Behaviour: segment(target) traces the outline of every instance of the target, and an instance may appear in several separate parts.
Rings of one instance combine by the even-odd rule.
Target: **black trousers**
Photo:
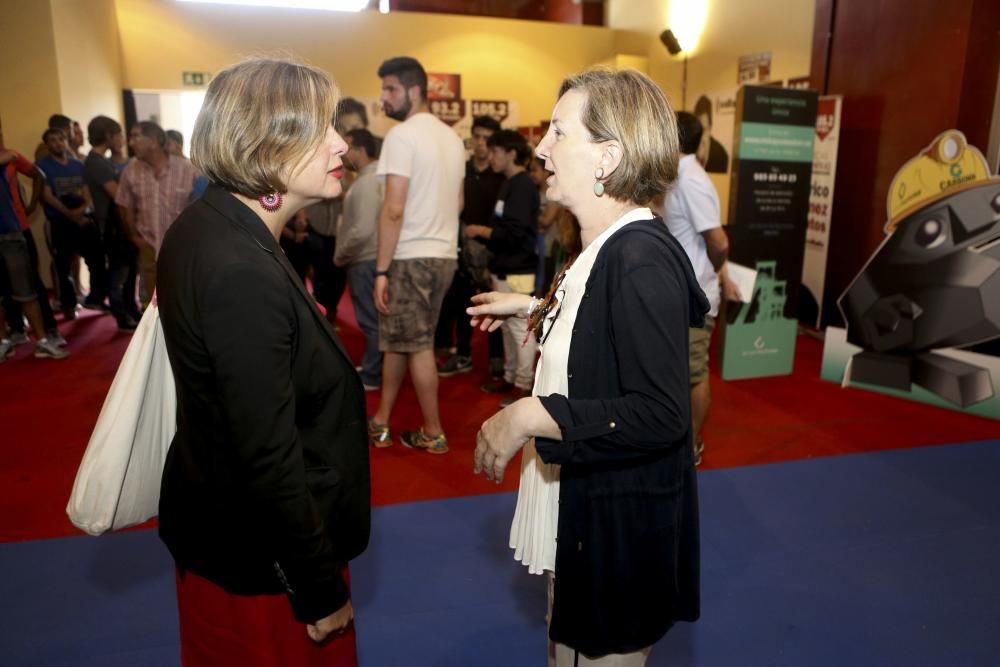
[[[472,296],[476,293],[475,287],[464,271],[460,268],[456,271],[451,285],[444,298],[435,334],[435,348],[450,348],[454,340],[457,356],[471,357],[471,348],[472,328],[470,322],[470,318],[465,311],[470,304]]]
[[[76,291],[72,276],[72,262],[74,257],[80,255],[86,263],[90,274],[91,290],[87,302],[102,303],[108,296],[108,274],[104,246],[98,226],[93,223],[81,226],[67,220],[52,220],[51,225],[52,245],[62,311],[67,312],[75,309],[77,304]]]
[[[126,237],[122,224],[118,220],[108,221],[103,240],[108,263],[108,299],[112,314],[120,324],[128,317],[138,321],[141,315],[136,296],[139,268],[139,256],[137,247]]]

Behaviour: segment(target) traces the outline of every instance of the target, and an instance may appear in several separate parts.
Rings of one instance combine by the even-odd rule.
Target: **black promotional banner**
[[[797,327],[796,300],[801,280],[808,213],[818,93],[814,91],[744,85],[738,93],[729,219],[731,243],[730,261],[757,271],[757,277],[749,303],[741,303],[730,315],[724,335],[721,375],[728,379],[787,374],[792,370]]]

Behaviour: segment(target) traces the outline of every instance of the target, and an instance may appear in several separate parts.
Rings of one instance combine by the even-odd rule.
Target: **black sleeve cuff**
[[[350,592],[342,574],[342,569],[338,568],[337,573],[329,579],[320,583],[314,584],[305,589],[289,591],[288,596],[295,619],[304,624],[311,624],[330,615],[344,606],[350,599]]]

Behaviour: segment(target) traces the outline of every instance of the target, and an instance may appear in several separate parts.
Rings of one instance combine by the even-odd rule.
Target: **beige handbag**
[[[91,536],[141,523],[157,514],[162,472],[166,455],[176,430],[176,393],[155,299],[145,311],[121,362],[100,413],[78,471],[67,508],[70,522]]]

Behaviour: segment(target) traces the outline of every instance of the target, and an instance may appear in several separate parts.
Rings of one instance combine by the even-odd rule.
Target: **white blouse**
[[[510,533],[510,546],[514,551],[515,559],[526,565],[530,574],[541,574],[547,571],[555,572],[556,538],[558,521],[559,465],[544,463],[536,452],[533,438],[524,447],[517,503]],[[572,333],[578,310],[594,263],[601,248],[607,240],[625,225],[638,220],[647,220],[655,217],[649,208],[637,208],[628,212],[620,218],[586,248],[567,271],[556,293],[559,303],[548,315],[544,326],[544,343],[539,347],[541,354],[536,370],[533,395],[540,396],[555,394],[569,396],[567,369]]]

